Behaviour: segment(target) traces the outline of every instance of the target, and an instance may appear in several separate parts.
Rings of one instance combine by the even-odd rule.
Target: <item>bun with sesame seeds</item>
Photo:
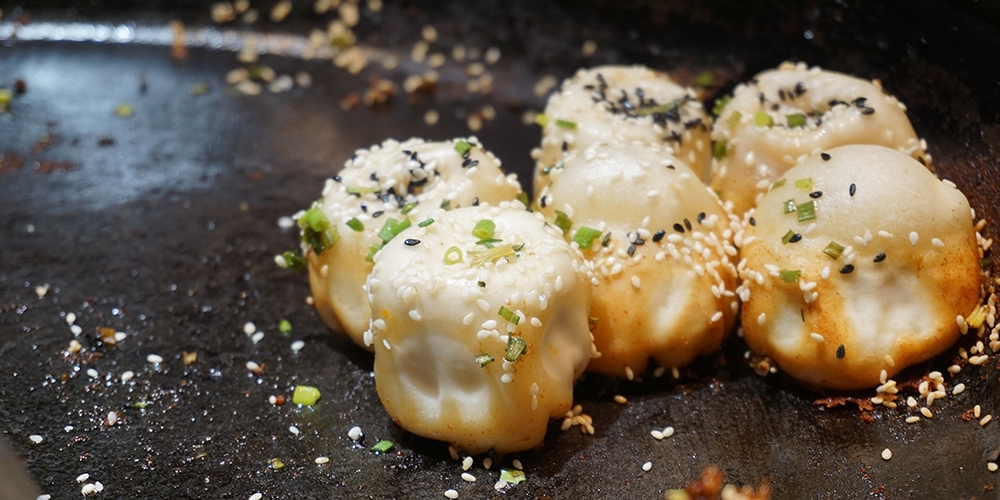
[[[550,418],[562,416],[571,409],[573,385],[594,352],[587,317],[590,304],[590,286],[577,252],[564,240],[560,231],[516,201],[490,206],[467,207],[428,214],[434,222],[407,228],[375,255],[375,264],[366,286],[373,316],[366,340],[375,350],[375,381],[378,394],[389,415],[401,426],[418,435],[447,442],[473,455],[492,450],[503,453],[530,449],[542,443]]]
[[[961,319],[978,307],[981,285],[977,240],[968,200],[952,183],[938,180],[927,168],[906,154],[882,146],[853,145],[839,147],[811,156],[787,172],[761,200],[743,234],[740,295],[744,299],[742,317],[745,340],[754,351],[773,358],[784,372],[810,386],[842,390],[870,388],[885,382],[880,375],[892,376],[902,369],[943,352],[959,339]]]
[[[521,191],[515,174],[505,175],[500,169],[500,160],[484,148],[475,137],[436,142],[413,139],[401,142],[390,139],[364,150],[358,150],[337,175],[325,183],[322,196],[309,210],[295,215],[303,234],[302,250],[308,264],[309,278],[316,309],[325,322],[333,329],[350,337],[357,345],[365,346],[362,335],[368,328],[370,313],[362,287],[372,267],[372,255],[398,231],[425,218],[428,213],[446,203],[453,207],[470,205],[480,202],[494,204],[515,198]]]
[[[592,360],[587,370],[628,379],[645,371],[651,357],[662,367],[684,367],[698,356],[716,351],[727,333],[731,330],[737,316],[738,300],[733,293],[736,286],[736,249],[732,244],[733,228],[739,230],[739,221],[730,217],[717,198],[684,162],[670,154],[668,147],[627,144],[596,145],[567,159],[565,168],[550,173],[550,184],[539,193],[539,210],[551,220],[564,219],[571,224],[566,235],[582,250],[593,287],[592,330],[600,356]]]
[[[869,81],[817,67],[807,68],[804,63],[785,62],[776,69],[762,72],[748,82],[737,86],[731,98],[721,109],[712,129],[714,159],[711,184],[724,200],[733,202],[732,211],[741,216],[752,207],[768,187],[801,159],[819,148],[825,150],[848,144],[874,144],[896,149],[925,163],[930,161],[922,141],[917,137],[901,102],[883,90],[878,80]]]

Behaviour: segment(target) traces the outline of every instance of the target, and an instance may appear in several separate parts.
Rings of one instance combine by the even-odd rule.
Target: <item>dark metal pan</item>
[[[957,183],[983,218],[998,220],[1000,137],[1000,31],[983,12],[959,4],[927,1],[710,1],[546,3],[484,0],[470,3],[387,2],[378,14],[363,8],[358,40],[373,54],[397,54],[403,63],[389,71],[374,63],[355,76],[324,61],[294,58],[309,28],[330,21],[299,1],[286,22],[211,27],[208,2],[72,2],[25,6],[1,5],[0,86],[27,85],[0,120],[0,387],[0,428],[43,491],[58,499],[77,496],[85,483],[101,482],[105,498],[277,498],[439,498],[450,488],[464,498],[656,498],[695,479],[706,465],[718,466],[736,484],[771,482],[774,498],[999,498],[986,463],[1000,451],[1000,427],[965,419],[975,404],[1000,417],[1000,385],[997,358],[947,379],[967,386],[965,393],[934,403],[935,418],[904,424],[911,410],[816,405],[821,397],[780,376],[758,377],[743,359],[745,344],[733,336],[721,351],[682,371],[682,377],[626,382],[588,375],[576,388],[576,400],[594,420],[595,436],[552,424],[542,448],[502,458],[488,471],[477,457],[474,483],[465,483],[445,444],[413,436],[395,425],[378,403],[369,354],[330,332],[306,303],[307,278],[275,268],[272,255],[295,245],[296,236],[275,223],[318,196],[322,181],[355,150],[391,137],[424,136],[439,139],[468,133],[467,117],[489,103],[497,111],[477,135],[525,180],[530,179],[529,150],[540,140],[538,128],[521,124],[521,113],[544,105],[532,87],[546,73],[561,79],[578,67],[603,63],[645,63],[689,83],[706,69],[716,75],[705,96],[717,96],[756,73],[790,58],[881,81],[907,105],[915,127],[929,143],[936,173]],[[418,67],[406,61],[423,25],[437,27],[440,46],[499,47],[491,94],[469,93],[459,67],[445,66],[436,92],[410,100],[400,93],[390,105],[344,111],[340,102],[351,92],[364,93],[373,74],[401,82]],[[252,97],[241,95],[224,82],[226,72],[238,66],[233,47],[264,34],[271,45],[261,60],[281,74],[309,71],[313,86]],[[320,387],[323,397],[313,409],[268,403],[301,383]],[[524,464],[528,481],[498,493],[492,486],[514,457]],[[171,57],[169,21],[178,19],[187,26],[187,59]],[[904,373],[910,381],[953,364],[955,350]],[[394,451],[381,456],[368,448],[381,438],[395,442]],[[102,339],[102,326],[128,335],[114,346]],[[242,328],[250,320],[266,334],[256,345]],[[658,442],[649,432],[668,426],[677,434]],[[442,116],[434,127],[422,121],[429,108]],[[366,434],[359,444],[346,435],[355,424]],[[82,332],[75,336],[64,317],[71,312]],[[597,43],[593,56],[580,54],[586,39]],[[248,360],[264,365],[260,377],[247,371]],[[277,329],[284,317],[294,326],[286,336]],[[124,103],[134,111],[128,118],[113,114]],[[197,352],[197,360],[185,366],[183,352]],[[305,340],[305,348],[294,354],[292,341]],[[66,351],[75,338],[83,350]],[[49,284],[41,299],[35,288]]]

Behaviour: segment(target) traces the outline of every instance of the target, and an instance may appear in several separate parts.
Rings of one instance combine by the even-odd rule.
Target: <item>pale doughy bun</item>
[[[627,143],[636,142],[668,146],[706,182],[709,177],[711,154],[710,133],[711,121],[692,89],[682,87],[673,82],[667,73],[637,66],[605,66],[578,70],[575,75],[563,82],[558,91],[550,96],[544,112],[547,122],[544,127],[540,154],[536,161],[535,193],[539,192],[548,180],[538,174],[541,170],[562,161],[567,154],[578,153],[595,144],[616,141]]]
[[[583,227],[599,230],[601,236],[593,240],[590,250],[583,250],[594,286],[591,316],[597,320],[592,330],[600,356],[592,360],[587,370],[627,378],[644,373],[651,357],[662,367],[680,368],[699,356],[715,351],[734,323],[738,307],[735,265],[737,253],[731,242],[734,226],[737,231],[740,225],[729,217],[717,198],[684,163],[659,146],[620,144],[593,146],[558,170],[550,171],[551,185],[543,190],[537,203],[549,219],[555,219],[557,210],[566,214],[574,224],[568,234],[574,238]]]
[[[562,233],[515,201],[495,207],[471,207],[433,213],[433,224],[405,229],[375,256],[376,263],[367,283],[373,318],[371,329],[366,335],[375,349],[375,378],[378,394],[389,415],[401,426],[418,435],[447,442],[470,453],[523,451],[541,445],[550,418],[561,416],[571,409],[573,384],[594,352],[587,322],[591,290],[577,252],[562,237]],[[483,219],[495,225],[490,249],[472,232]],[[527,349],[512,362],[505,360],[511,335],[524,341]],[[476,358],[483,353],[495,360],[481,367]]]
[[[751,82],[737,86],[730,101],[723,108],[712,129],[712,138],[719,153],[724,149],[726,155],[720,160],[714,160],[711,186],[726,200],[733,202],[732,212],[741,215],[756,205],[757,198],[802,157],[820,149],[825,150],[847,144],[874,144],[898,150],[909,156],[929,162],[923,143],[916,135],[906,115],[904,105],[882,90],[880,82],[864,80],[840,73],[786,62],[777,69],[759,73]],[[769,116],[774,126],[759,125],[756,120],[766,121]],[[791,118],[792,124],[789,115],[801,115],[805,118]],[[804,123],[797,127],[796,120]]]
[[[783,371],[807,385],[842,390],[879,386],[882,369],[890,377],[904,368],[930,358],[949,348],[960,337],[957,316],[967,317],[977,306],[981,289],[977,242],[968,201],[952,184],[941,181],[910,156],[881,146],[854,145],[836,148],[812,156],[786,173],[781,183],[764,196],[744,234],[741,267],[743,308],[742,321],[746,341],[754,351],[772,357]],[[810,217],[807,203],[814,202],[815,218]],[[798,207],[793,211],[785,208],[789,200]]]
[[[318,254],[306,244],[302,247],[307,258],[311,289],[317,311],[330,328],[347,335],[359,345],[364,346],[362,335],[367,330],[371,314],[362,288],[373,264],[366,259],[372,246],[382,244],[379,233],[388,219],[402,220],[408,218],[415,224],[447,200],[454,206],[470,206],[476,201],[494,204],[515,198],[521,190],[515,174],[505,175],[500,169],[500,161],[473,137],[437,142],[411,139],[401,143],[391,139],[366,150],[358,150],[336,177],[327,181],[318,205],[340,235],[339,241]],[[355,218],[364,228],[357,232],[346,224]],[[460,141],[470,146],[465,155],[455,148]]]

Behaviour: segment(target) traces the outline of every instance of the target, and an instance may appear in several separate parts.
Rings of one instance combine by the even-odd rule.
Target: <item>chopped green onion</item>
[[[379,243],[372,243],[369,247],[365,260],[369,262],[373,262],[373,258],[376,253],[381,249],[382,245]]]
[[[720,115],[723,109],[731,100],[732,96],[727,94],[715,100],[712,110],[713,115],[718,116]]]
[[[450,211],[452,208],[451,204],[451,200],[447,199],[443,199],[439,207],[440,208],[445,210],[446,211]]]
[[[564,165],[561,161],[560,163],[554,164],[543,168],[542,173],[545,175],[549,175],[553,169],[554,170],[564,169]]]
[[[359,194],[376,193],[380,191],[379,187],[375,186],[376,187],[362,187],[348,186],[345,191],[350,194]]]
[[[473,250],[468,252],[471,258],[471,265],[480,265],[488,261],[496,263],[500,258],[515,256],[517,251],[522,247],[515,248],[512,244],[506,244],[500,246],[483,250]]]
[[[786,283],[793,283],[798,282],[802,274],[800,270],[780,270],[779,273],[780,278]]]
[[[785,244],[789,243],[791,240],[795,235],[795,233],[791,230],[789,230],[782,238],[782,243]]]
[[[474,357],[475,361],[480,367],[484,367],[489,364],[496,360],[490,355],[486,353],[482,353]]]
[[[401,209],[401,214],[405,215],[412,211],[417,205],[417,202],[406,202]]]
[[[565,212],[555,210],[556,218],[554,221],[554,225],[562,230],[564,234],[572,227],[572,222]]]
[[[318,255],[338,241],[340,236],[336,226],[331,225],[329,220],[318,205],[314,205],[299,219],[298,223],[302,231],[302,241],[310,245]]]
[[[279,458],[273,458],[269,460],[268,461],[271,467],[275,470],[279,470],[285,467],[285,465],[281,459]]]
[[[471,145],[467,141],[463,140],[459,140],[455,145],[455,149],[459,154],[463,156],[471,149]]]
[[[677,108],[683,103],[683,99],[675,99],[669,103],[641,108],[637,112],[637,116],[649,116],[649,115],[665,113]]]
[[[588,323],[591,325],[597,325],[599,320],[597,317],[588,317]]]
[[[134,109],[132,105],[125,103],[123,103],[114,108],[114,114],[119,117],[126,118],[132,117],[134,113]]]
[[[133,408],[138,409],[143,409],[147,408],[148,404],[148,402],[144,401],[137,401],[133,403]]]
[[[720,140],[713,143],[713,155],[716,160],[720,160],[724,159],[727,155],[728,142],[725,140]]]
[[[433,218],[429,218],[425,220],[418,223],[418,227],[422,227],[420,228],[426,227],[434,223],[434,219]]]
[[[555,123],[558,127],[569,130],[576,130],[577,126],[575,122],[570,121],[561,119],[557,119]]]
[[[381,453],[385,453],[392,449],[394,445],[391,441],[385,440],[381,440],[372,447],[371,450],[377,452]]]
[[[788,127],[803,127],[806,123],[806,119],[805,115],[801,114],[791,114],[786,116]]]
[[[489,219],[482,219],[475,225],[471,234],[481,240],[489,239],[493,237],[495,229],[495,223]]]
[[[794,199],[788,199],[783,204],[783,213],[786,214],[791,213],[796,211],[797,206]]]
[[[784,186],[786,183],[786,179],[782,178],[783,179],[780,179],[771,186],[771,190]]]
[[[839,258],[845,248],[845,247],[834,241],[832,241],[824,248],[823,252],[827,255],[832,259],[835,260]]]
[[[695,86],[706,87],[711,87],[714,83],[714,74],[710,71],[701,71],[695,78],[694,83]]]
[[[315,387],[303,385],[296,385],[293,392],[293,396],[292,400],[295,405],[312,406],[317,402],[321,395],[320,391]]]
[[[580,226],[576,231],[572,241],[577,242],[579,249],[587,250],[591,248],[595,239],[601,235],[601,232],[595,229],[584,226]]]
[[[804,178],[802,179],[797,179],[795,182],[795,187],[797,188],[811,190],[813,187],[813,182],[811,178]]]
[[[278,328],[281,333],[288,333],[292,331],[292,326],[289,320],[282,318],[279,323]]]
[[[0,88],[0,111],[5,111],[9,110],[9,105],[13,97],[13,93],[10,89],[4,88]]]
[[[504,306],[501,306],[498,311],[498,313],[503,319],[516,325],[519,323],[520,317],[514,312]]]
[[[364,226],[362,222],[355,217],[347,221],[346,225],[358,233],[364,230]]]
[[[391,241],[394,237],[407,228],[411,226],[411,223],[409,219],[403,219],[402,221],[398,221],[392,218],[388,218],[384,224],[378,235],[380,239],[382,239],[385,244]]]
[[[811,200],[807,202],[797,206],[797,215],[798,221],[802,222],[810,220],[816,219],[815,206],[815,202]]]
[[[462,262],[462,251],[456,246],[452,246],[446,250],[444,257],[444,263],[448,265],[456,264]]]
[[[189,89],[189,94],[193,96],[201,95],[207,93],[210,88],[207,82],[201,82],[192,85]]]
[[[484,246],[488,248],[494,248],[494,243],[499,243],[503,241],[502,239],[492,238],[487,238],[476,241],[476,244]]]
[[[535,123],[543,127],[547,126],[548,120],[548,116],[543,113],[537,113],[535,117]]]
[[[530,202],[527,193],[523,192],[519,192],[521,193],[518,193],[515,199],[521,203],[526,208],[530,206]]]
[[[772,116],[766,112],[759,111],[754,114],[754,121],[758,126],[762,126],[773,127],[775,124],[774,120]]]
[[[740,122],[742,118],[742,114],[738,111],[734,111],[726,121],[727,126],[731,129],[734,129]]]
[[[297,252],[293,251],[287,251],[283,253],[282,252],[281,257],[284,261],[285,266],[279,266],[287,269],[291,269],[296,270],[300,269],[305,265],[305,261],[303,257]]]
[[[504,359],[507,361],[512,363],[517,361],[523,354],[526,354],[526,349],[527,345],[525,339],[513,335],[509,335]]]
[[[477,281],[477,285],[482,288],[484,288],[486,287],[486,283],[483,281]]]
[[[526,477],[524,472],[516,469],[501,469],[500,479],[506,482],[511,485],[516,485],[521,483],[525,481]]]

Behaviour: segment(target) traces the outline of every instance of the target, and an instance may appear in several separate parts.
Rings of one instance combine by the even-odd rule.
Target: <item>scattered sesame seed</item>
[[[82,328],[78,325],[74,325],[69,326],[71,331],[75,336],[79,336],[82,332]]]
[[[625,368],[625,372],[626,378],[630,381],[634,379],[634,373],[631,367],[626,366]]]
[[[824,337],[821,334],[814,332],[810,334],[811,338],[818,343],[822,343],[824,341]]]
[[[894,359],[891,355],[887,354],[885,356],[885,361],[890,367],[894,367],[895,363],[894,364]]]
[[[615,395],[614,397],[614,401],[619,404],[623,404],[627,403],[627,399],[624,396],[620,395]]]
[[[255,493],[248,498],[248,500],[260,500],[263,498],[263,494],[259,493]]]
[[[327,463],[331,460],[329,458],[324,456],[320,456],[315,459],[315,463],[319,465],[322,465]]]
[[[468,456],[463,459],[462,466],[463,471],[467,471],[468,470],[472,467],[474,460],[471,456]]]
[[[358,426],[353,426],[348,432],[348,436],[352,441],[357,441],[361,439],[363,435],[362,429]]]
[[[979,422],[980,427],[981,426],[985,426],[986,425],[992,420],[992,416],[990,414],[986,414]]]
[[[113,411],[112,411],[107,414],[106,421],[108,426],[115,426],[118,420],[117,416],[117,412]]]
[[[31,443],[37,444],[41,443],[44,439],[42,436],[36,434],[34,435],[29,435],[29,440],[33,442]]]
[[[642,465],[642,470],[647,472],[651,470],[652,468],[652,463],[648,461]]]
[[[821,153],[821,155],[820,155],[823,161],[829,161],[831,157],[829,154],[825,153]]]
[[[940,247],[938,248],[944,247],[944,245],[943,241],[938,238],[932,238],[932,244],[936,247]]]
[[[975,418],[979,418],[981,414],[981,408],[978,404],[974,406],[973,410],[973,414]]]
[[[836,355],[838,359],[842,359],[844,358],[846,353],[845,348],[845,347],[842,343],[838,348],[836,352]]]
[[[889,460],[892,458],[892,454],[891,449],[887,448],[882,451],[881,456],[884,460]]]
[[[156,354],[151,354],[147,356],[147,360],[149,363],[158,364],[163,362],[163,358],[160,356]]]
[[[134,372],[130,370],[129,371],[125,371],[121,376],[121,380],[123,383],[127,382],[133,378],[134,376]]]
[[[292,341],[291,348],[293,352],[296,352],[301,351],[305,346],[305,342],[301,340],[297,340],[293,342]]]
[[[996,472],[998,469],[998,464],[995,462],[988,462],[987,465],[987,469],[991,472]]]
[[[669,426],[665,428],[664,428],[662,432],[662,434],[664,438],[668,438],[672,436],[672,434],[673,436],[675,431],[673,427]]]
[[[522,464],[519,459],[513,459],[512,464],[515,469],[519,470],[523,470],[523,468]]]
[[[246,335],[251,335],[256,332],[256,327],[254,323],[252,322],[246,322],[243,326],[243,330]]]
[[[88,483],[83,486],[81,490],[81,493],[86,496],[92,495],[92,494],[96,493],[96,486],[93,484]]]
[[[467,472],[463,472],[461,476],[463,480],[464,480],[471,483],[476,481],[476,477],[473,475]]]
[[[275,395],[271,395],[268,399],[269,404],[274,405],[278,404],[277,403],[277,398]]]
[[[911,243],[912,246],[916,246],[918,242],[919,238],[919,236],[917,232],[911,232],[909,235],[909,239]]]
[[[487,457],[483,459],[483,467],[488,470],[491,468],[492,464],[492,459],[488,457]]]
[[[662,440],[664,437],[662,430],[655,429],[651,431],[652,438],[653,437],[658,440]]]
[[[83,473],[76,478],[77,483],[83,483],[88,480],[90,476],[89,473]]]
[[[919,421],[920,419],[920,417],[916,416],[909,416],[911,417],[907,417],[905,420],[906,423],[915,423]]]
[[[927,418],[933,418],[933,414],[930,409],[926,407],[921,407],[920,411],[923,416]]]
[[[873,260],[873,262],[878,263],[884,261],[886,258],[886,254],[883,252],[881,252],[877,254]]]
[[[98,371],[92,368],[87,370],[87,375],[91,378],[97,378],[99,375]]]
[[[251,371],[254,372],[258,371],[260,369],[260,365],[257,363],[253,361],[248,361],[246,364],[246,368]]]
[[[300,431],[297,426],[291,425],[288,430],[293,434],[297,436],[300,434]]]
[[[264,337],[265,333],[261,331],[259,331],[254,333],[251,337],[251,339],[252,343],[256,344],[260,342]]]
[[[70,325],[74,324],[77,318],[77,316],[73,313],[71,312],[67,314],[66,313],[65,320],[69,326]]]
[[[952,394],[955,395],[961,394],[965,389],[966,388],[964,383],[958,383],[953,389]]]
[[[639,277],[637,276],[632,276],[631,281],[632,286],[637,290],[641,288],[641,282]]]

